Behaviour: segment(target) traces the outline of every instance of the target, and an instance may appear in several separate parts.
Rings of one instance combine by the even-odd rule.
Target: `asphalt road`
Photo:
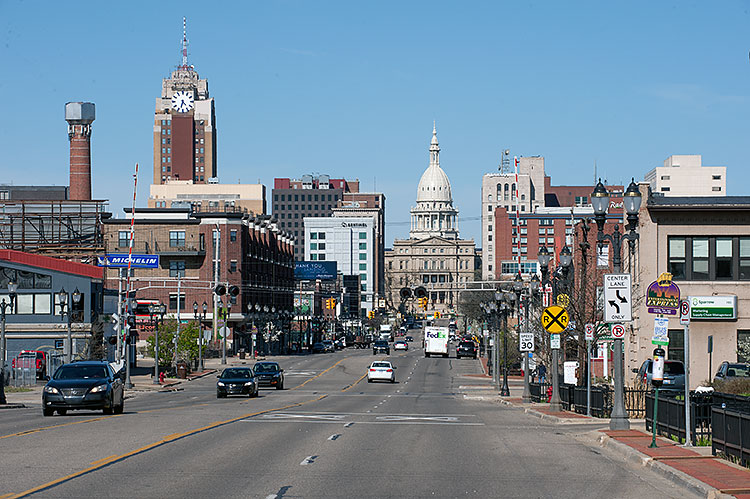
[[[549,424],[496,402],[465,400],[461,392],[484,381],[465,375],[480,373],[478,360],[426,358],[416,342],[408,353],[393,353],[388,357],[397,367],[397,383],[368,383],[362,377],[369,363],[386,356],[372,356],[371,351],[350,349],[336,353],[279,359],[285,368],[287,390],[263,389],[258,399],[238,398],[215,399],[215,376],[185,383],[183,390],[166,393],[142,393],[127,402],[123,416],[70,412],[67,416],[41,417],[41,408],[4,411],[0,416],[0,497],[168,497],[193,498],[222,497],[295,498],[410,497],[691,497],[684,491],[645,469],[632,467],[574,438],[592,428]]]

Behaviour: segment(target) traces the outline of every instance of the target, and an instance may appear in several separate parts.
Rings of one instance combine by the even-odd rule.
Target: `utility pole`
[[[216,224],[216,228],[213,235],[214,245],[214,278],[213,289],[215,290],[218,285],[219,275],[219,255],[220,231],[219,224]],[[214,341],[217,337],[217,327],[218,323],[217,319],[218,307],[218,296],[214,290],[213,295],[213,304],[212,323],[213,335]],[[226,363],[225,357],[222,360],[222,364]]]

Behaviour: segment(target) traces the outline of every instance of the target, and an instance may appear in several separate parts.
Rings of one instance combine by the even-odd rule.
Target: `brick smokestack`
[[[91,159],[90,146],[91,124],[95,119],[95,104],[88,102],[68,102],[65,107],[65,118],[68,123],[68,134],[70,142],[70,177],[69,200],[91,200]]]

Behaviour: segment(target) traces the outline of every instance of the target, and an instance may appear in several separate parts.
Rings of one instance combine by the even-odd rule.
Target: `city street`
[[[585,444],[575,437],[595,429],[592,425],[554,425],[495,402],[464,399],[462,392],[488,382],[475,374],[482,373],[478,360],[425,358],[416,341],[409,351],[386,356],[397,366],[397,383],[369,383],[362,377],[371,361],[387,357],[352,348],[336,353],[276,358],[286,370],[286,390],[262,389],[260,398],[215,398],[215,375],[184,383],[174,392],[140,392],[126,402],[124,415],[116,416],[79,412],[44,419],[40,407],[4,411],[0,416],[1,497],[257,497],[262,498],[337,497],[690,497],[689,493],[643,468],[637,468]]]

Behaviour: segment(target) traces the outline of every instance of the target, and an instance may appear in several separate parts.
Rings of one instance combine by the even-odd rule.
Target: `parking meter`
[[[662,385],[664,377],[665,354],[666,354],[665,350],[661,348],[656,348],[653,352],[652,373],[652,377],[651,382],[654,387],[658,388]]]

